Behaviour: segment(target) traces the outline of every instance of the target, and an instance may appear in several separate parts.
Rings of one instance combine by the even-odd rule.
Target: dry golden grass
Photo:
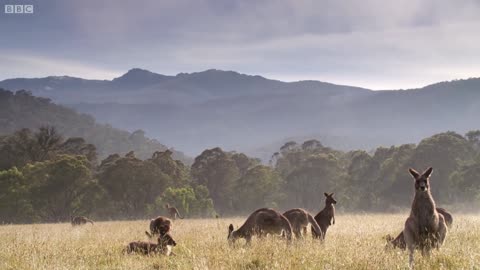
[[[289,247],[284,240],[272,237],[259,241],[255,238],[251,247],[245,247],[243,240],[234,247],[230,247],[227,242],[227,225],[233,223],[236,228],[243,223],[244,218],[230,219],[188,220],[175,220],[172,234],[178,244],[173,250],[177,255],[172,257],[155,256],[127,255],[122,252],[128,242],[136,240],[147,240],[144,232],[148,227],[148,221],[97,222],[94,226],[88,225],[75,228],[68,224],[14,225],[0,226],[0,269],[370,269],[407,269],[408,256],[406,252],[395,250],[386,250],[384,236],[389,233],[393,235],[399,233],[406,215],[341,215],[336,217],[336,224],[328,231],[326,242],[322,244],[308,237],[304,240],[296,241]],[[435,251],[430,258],[422,258],[418,252],[415,258],[416,269],[480,269],[480,216],[466,215],[456,215],[445,245],[439,251]]]

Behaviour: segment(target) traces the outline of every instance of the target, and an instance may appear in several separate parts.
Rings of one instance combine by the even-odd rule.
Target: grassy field
[[[272,237],[259,241],[255,238],[251,247],[245,247],[243,240],[234,247],[230,247],[227,242],[227,225],[233,223],[236,228],[243,223],[244,218],[231,219],[183,220],[175,221],[172,233],[178,244],[173,250],[177,256],[168,257],[158,256],[125,255],[122,251],[128,242],[136,240],[147,240],[144,232],[148,227],[148,221],[99,222],[93,226],[89,225],[74,228],[69,224],[11,225],[0,226],[0,269],[370,269],[407,269],[408,256],[406,252],[395,250],[386,250],[384,236],[389,233],[393,235],[401,231],[405,215],[339,215],[336,219],[336,225],[330,228],[325,243],[321,244],[308,237],[304,240],[294,241],[293,245],[287,246],[284,240]],[[418,252],[415,259],[416,269],[480,269],[480,216],[466,215],[456,215],[445,245],[439,251],[435,251],[430,258],[422,258]]]

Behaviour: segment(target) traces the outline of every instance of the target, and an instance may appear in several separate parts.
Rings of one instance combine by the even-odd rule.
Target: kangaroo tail
[[[151,234],[147,231],[145,231],[145,234],[150,238],[154,237],[151,235],[153,234]]]
[[[89,219],[87,219],[87,222],[90,222],[93,226],[94,224],[93,220]]]
[[[177,209],[176,212],[177,214],[180,219],[184,219],[184,217],[180,215],[179,211]]]
[[[308,220],[312,227],[312,231],[318,236],[322,239],[323,239],[323,233],[321,229],[318,224],[314,218],[311,214],[307,213]]]
[[[442,208],[436,208],[437,212],[442,215],[443,215],[446,224],[450,229],[451,227],[453,222],[453,218],[451,214],[446,209]]]

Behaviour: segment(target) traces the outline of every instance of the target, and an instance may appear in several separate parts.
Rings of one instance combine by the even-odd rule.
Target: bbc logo
[[[5,5],[5,13],[10,14],[33,14],[34,10],[33,5]]]

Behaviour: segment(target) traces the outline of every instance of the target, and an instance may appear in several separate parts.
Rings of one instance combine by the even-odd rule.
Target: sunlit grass
[[[250,247],[245,247],[243,240],[231,248],[226,241],[228,224],[233,223],[236,228],[242,224],[245,218],[197,220],[178,220],[174,222],[172,234],[178,244],[173,250],[177,255],[171,257],[155,256],[127,255],[122,252],[128,242],[138,240],[147,240],[144,232],[148,227],[148,221],[96,222],[94,226],[88,225],[74,228],[69,224],[11,225],[0,226],[0,269],[407,269],[408,256],[406,252],[395,250],[386,250],[384,237],[387,233],[394,235],[400,232],[406,215],[367,215],[343,215],[337,216],[335,225],[328,230],[326,242],[322,244],[307,237],[288,246],[284,240],[272,237],[260,241],[255,239]],[[445,245],[438,251],[434,251],[430,258],[422,258],[417,252],[415,259],[416,269],[480,269],[480,216],[468,215],[454,215],[454,226],[450,231]]]

